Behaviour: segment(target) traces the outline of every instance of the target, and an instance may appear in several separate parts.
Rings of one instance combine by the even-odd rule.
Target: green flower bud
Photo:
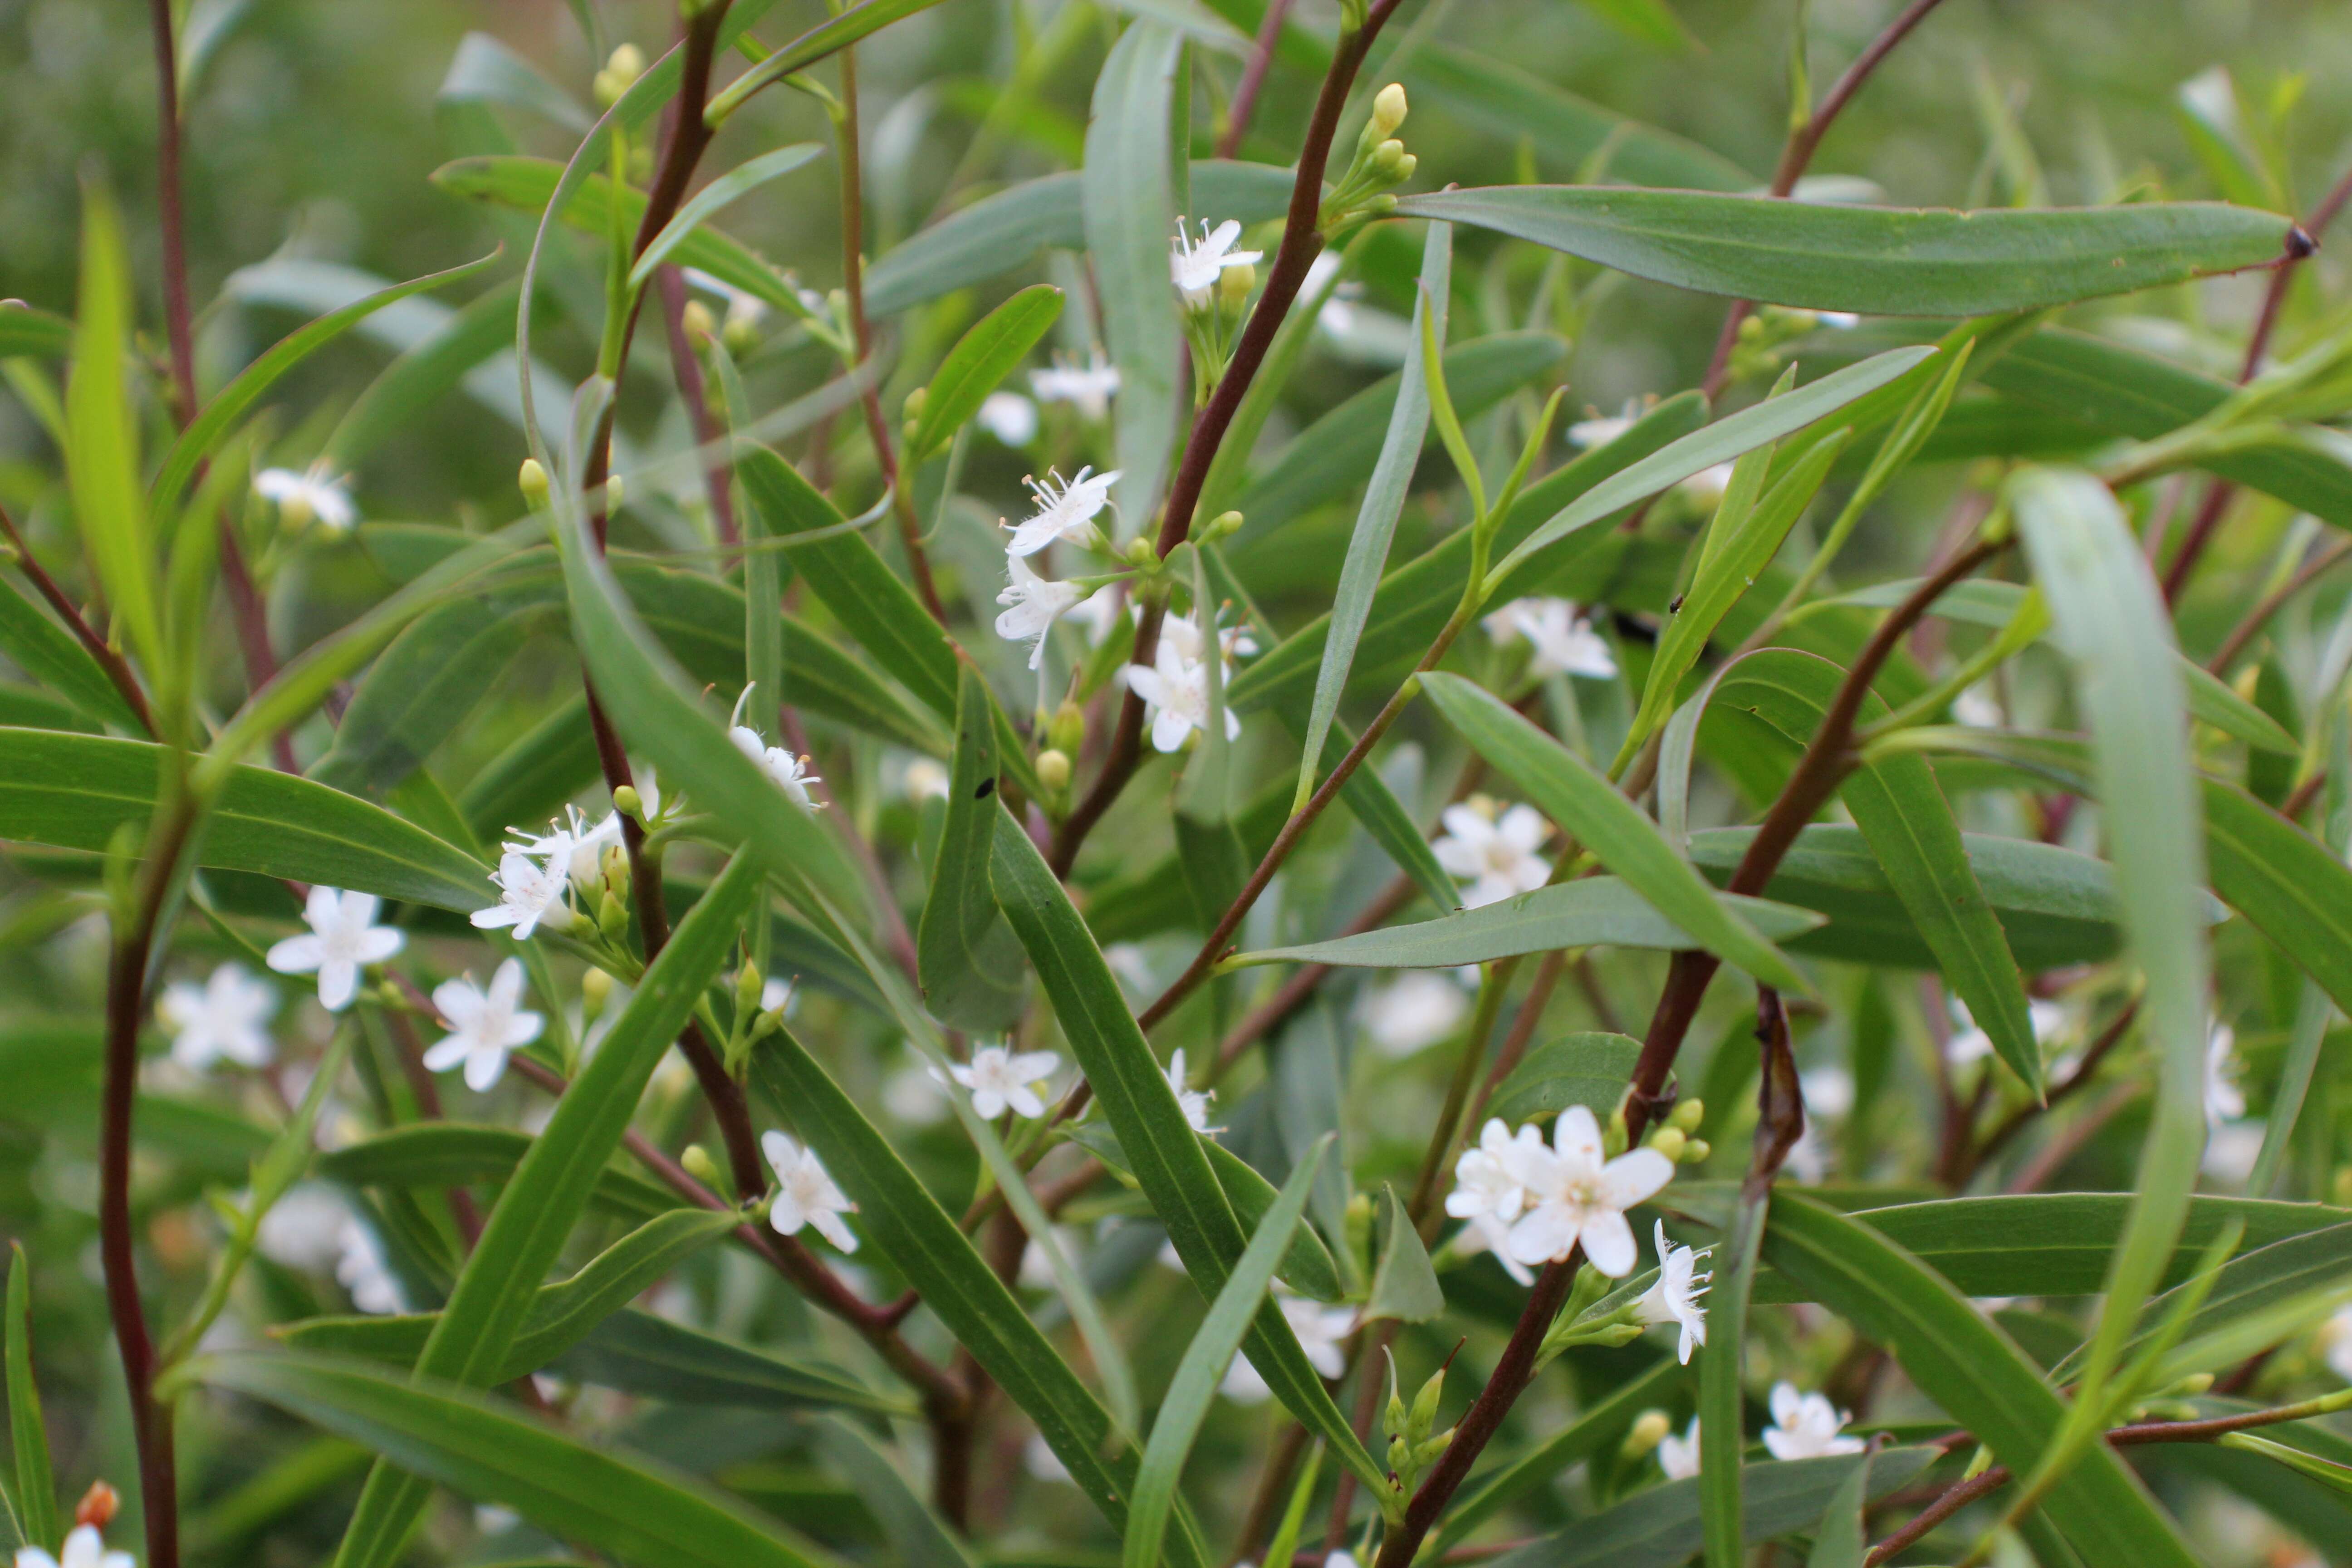
[[[1455,1434],[1455,1428],[1449,1428],[1416,1445],[1412,1453],[1417,1468],[1427,1466],[1440,1457],[1450,1445]]]
[[[1374,167],[1383,175],[1393,178],[1397,169],[1406,155],[1403,142],[1392,138],[1382,142],[1374,150],[1372,160]]]
[[[603,969],[591,967],[583,976],[581,984],[583,1005],[583,1022],[593,1022],[601,1013],[609,1001],[614,982],[613,976]]]
[[[1686,1133],[1694,1132],[1705,1119],[1705,1109],[1702,1100],[1689,1097],[1679,1101],[1667,1120],[1669,1125],[1679,1129]]]
[[[721,1179],[721,1173],[714,1159],[703,1146],[698,1143],[687,1147],[679,1157],[679,1164],[698,1181],[708,1186],[717,1187]]]
[[[1442,1365],[1423,1384],[1417,1394],[1411,1411],[1409,1430],[1417,1439],[1425,1437],[1433,1428],[1444,1385],[1444,1370]]]
[[[625,905],[609,890],[602,896],[596,918],[599,930],[609,940],[619,941],[625,935],[628,925],[628,918]]]
[[[642,820],[643,805],[642,797],[633,786],[625,784],[614,790],[612,795],[614,808],[623,815],[633,819]]]
[[[756,962],[747,959],[738,973],[736,986],[736,1005],[739,1012],[747,1016],[756,1011],[763,987],[763,978]]]
[[[1681,1163],[1693,1165],[1703,1163],[1711,1155],[1711,1144],[1706,1140],[1694,1138],[1685,1142]]]
[[[1672,1429],[1670,1419],[1664,1410],[1651,1409],[1643,1412],[1630,1428],[1621,1449],[1622,1457],[1629,1460],[1637,1460],[1654,1451]]]
[[[1679,1129],[1670,1125],[1653,1133],[1647,1141],[1648,1145],[1672,1161],[1679,1162],[1687,1142],[1686,1135]]]
[[[520,465],[518,475],[518,485],[527,502],[535,508],[545,503],[550,489],[549,479],[542,466],[534,458],[526,458]]]
[[[1058,794],[1067,787],[1071,775],[1071,760],[1062,750],[1050,748],[1037,754],[1034,765],[1039,783],[1050,793]]]
[[[1381,89],[1375,98],[1372,109],[1372,123],[1377,126],[1382,138],[1391,136],[1406,119],[1408,111],[1407,95],[1401,83],[1391,82]]]
[[[1065,699],[1048,724],[1048,742],[1053,750],[1064,753],[1066,758],[1076,754],[1082,748],[1086,733],[1086,721],[1083,710],[1076,702]]]
[[[708,342],[716,334],[718,328],[708,307],[700,300],[689,300],[681,311],[681,324],[690,342],[697,343]]]

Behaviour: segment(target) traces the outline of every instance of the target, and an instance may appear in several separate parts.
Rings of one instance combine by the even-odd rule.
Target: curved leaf
[[[746,194],[809,163],[825,152],[821,143],[806,142],[786,146],[754,157],[708,184],[688,199],[638,255],[628,274],[629,287],[638,289],[712,216]]]
[[[908,437],[905,461],[917,463],[945,447],[979,409],[989,395],[1055,323],[1063,306],[1061,290],[1040,283],[1019,291],[969,329],[944,358],[928,384],[915,433]]]
[[[138,734],[146,731],[110,679],[78,638],[11,584],[0,584],[0,649],[26,674],[55,694],[65,698],[85,716]]]

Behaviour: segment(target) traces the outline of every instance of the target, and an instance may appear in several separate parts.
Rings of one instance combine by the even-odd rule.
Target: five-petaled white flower
[[[203,985],[179,981],[166,986],[155,1007],[160,1021],[173,1034],[172,1055],[182,1065],[198,1072],[207,1069],[225,1058],[247,1067],[259,1068],[270,1061],[275,1051],[266,1026],[278,1005],[277,991],[236,963],[226,963],[216,967]]]
[[[356,507],[345,488],[346,479],[332,476],[322,460],[301,473],[283,468],[264,469],[254,479],[254,491],[277,508],[283,526],[297,531],[313,521],[335,533],[348,532],[357,521]]]
[[[1025,447],[1036,437],[1040,423],[1037,406],[1027,397],[1016,392],[1000,391],[988,395],[975,416],[975,422],[1003,445],[1013,447]]]
[[[1015,558],[1034,554],[1059,538],[1083,542],[1097,534],[1093,521],[1109,503],[1111,489],[1121,476],[1120,469],[1095,475],[1090,468],[1081,468],[1075,479],[1064,481],[1056,469],[1049,469],[1045,481],[1024,477],[1037,510],[1031,517],[1012,528],[1007,552]]]
[[[1173,1053],[1164,1074],[1189,1125],[1197,1132],[1208,1133],[1218,1131],[1208,1126],[1209,1106],[1215,1097],[1213,1090],[1195,1090],[1187,1086],[1185,1050],[1180,1047]]]
[[[1438,971],[1405,971],[1386,985],[1367,989],[1356,1010],[1372,1047],[1383,1055],[1394,1058],[1407,1058],[1448,1037],[1468,1012],[1470,1000],[1459,984]]]
[[[574,847],[567,837],[562,854],[537,860],[513,845],[503,848],[498,870],[489,878],[499,889],[499,903],[472,912],[470,924],[478,929],[511,928],[516,940],[528,940],[542,922],[561,931],[570,924],[572,916],[564,901],[569,880],[563,870],[551,868],[551,862],[561,858],[568,868]]]
[[[994,621],[998,636],[1012,641],[1030,640],[1031,647],[1027,667],[1034,671],[1040,668],[1046,637],[1055,621],[1087,597],[1084,590],[1071,584],[1045,578],[1032,569],[1023,555],[1016,553],[1007,555],[1009,582],[997,596],[997,603],[1007,607]]]
[[[1963,1068],[1994,1054],[1990,1037],[1976,1024],[1969,1008],[1957,996],[1948,1000],[1948,1007],[1955,1027],[1946,1046],[1946,1059],[1952,1068]],[[2068,1014],[2061,1004],[2043,1000],[2029,999],[2029,1026],[2037,1044],[2047,1044],[2065,1025]]]
[[[1255,265],[1262,257],[1262,252],[1234,250],[1243,227],[1238,221],[1229,219],[1211,228],[1206,220],[1202,220],[1202,237],[1197,243],[1190,237],[1183,220],[1180,218],[1171,250],[1171,279],[1188,308],[1197,309],[1207,304],[1225,268]]]
[[[769,746],[756,731],[739,722],[730,724],[728,735],[737,749],[763,770],[771,779],[795,804],[809,809],[823,809],[823,803],[813,800],[807,786],[824,781],[811,771],[807,756],[797,756],[782,746]],[[753,689],[747,686],[737,705],[737,719]]]
[[[1680,1325],[1678,1358],[1686,1366],[1695,1349],[1706,1344],[1706,1315],[1699,1300],[1708,1289],[1712,1274],[1696,1272],[1696,1266],[1706,1253],[1669,1244],[1661,1220],[1655,1224],[1654,1241],[1660,1262],[1659,1279],[1637,1304],[1636,1310],[1641,1322],[1658,1324],[1673,1322]]]
[[[1623,1212],[1653,1196],[1671,1181],[1675,1165],[1663,1152],[1643,1146],[1604,1162],[1601,1130],[1591,1109],[1576,1104],[1562,1111],[1554,1128],[1554,1147],[1547,1151],[1538,1140],[1511,1143],[1501,1153],[1510,1173],[1525,1190],[1526,1209],[1509,1231],[1510,1255],[1528,1266],[1563,1259],[1580,1243],[1591,1265],[1610,1278],[1624,1278],[1638,1260],[1638,1246]]]
[[[994,1120],[1009,1108],[1024,1118],[1034,1119],[1045,1115],[1047,1107],[1035,1087],[1047,1079],[1061,1064],[1057,1054],[1045,1051],[1016,1053],[1003,1046],[987,1046],[975,1050],[969,1064],[951,1064],[948,1070],[954,1081],[970,1091],[974,1110],[985,1120]]]
[[[1698,1416],[1694,1415],[1683,1436],[1679,1438],[1670,1433],[1661,1440],[1656,1452],[1661,1469],[1668,1480],[1688,1479],[1699,1474],[1701,1422]]]
[[[433,993],[434,1004],[452,1030],[424,1055],[424,1064],[429,1071],[443,1072],[463,1065],[467,1085],[478,1092],[487,1091],[500,1079],[510,1052],[539,1038],[544,1026],[542,1015],[520,1009],[525,978],[519,960],[509,956],[498,967],[486,992],[468,974],[440,984]]]
[[[1769,1451],[1779,1460],[1795,1460],[1863,1452],[1867,1446],[1862,1437],[1840,1435],[1841,1429],[1852,1418],[1850,1413],[1836,1409],[1822,1394],[1801,1394],[1792,1383],[1776,1383],[1769,1394],[1769,1409],[1775,1424],[1761,1434]]]
[[[63,1545],[62,1557],[53,1557],[47,1550],[34,1545],[19,1548],[15,1558],[15,1568],[136,1568],[136,1561],[130,1552],[106,1549],[98,1527],[80,1523],[69,1532]]]
[[[336,1279],[345,1289],[358,1310],[372,1315],[391,1315],[404,1310],[404,1293],[388,1264],[375,1233],[355,1217],[346,1217],[339,1235],[340,1257],[335,1268]]]
[[[1152,724],[1151,738],[1155,749],[1164,753],[1178,751],[1193,730],[1205,730],[1209,716],[1206,662],[1185,658],[1174,641],[1163,636],[1152,666],[1126,665],[1125,677],[1131,690],[1145,701]],[[1223,716],[1227,740],[1237,740],[1242,731],[1239,717],[1227,708]]]
[[[310,933],[287,938],[273,945],[265,955],[269,969],[283,973],[316,973],[319,1001],[331,1012],[341,1012],[356,997],[361,969],[390,958],[403,948],[405,935],[398,930],[373,924],[381,905],[377,896],[314,886],[309,893],[303,917]]]
[[[1468,1222],[1471,1229],[1455,1244],[1458,1250],[1473,1252],[1479,1247],[1492,1250],[1500,1265],[1522,1286],[1533,1284],[1533,1275],[1511,1252],[1508,1243],[1510,1225],[1526,1207],[1528,1193],[1517,1172],[1514,1152],[1542,1152],[1541,1134],[1532,1126],[1522,1126],[1515,1135],[1501,1119],[1489,1119],[1481,1132],[1477,1146],[1465,1150],[1457,1161],[1454,1186],[1444,1202],[1447,1214]],[[1475,1239],[1475,1247],[1464,1243]]]
[[[1278,1304],[1311,1366],[1323,1377],[1333,1380],[1345,1374],[1347,1362],[1342,1343],[1357,1326],[1357,1311],[1351,1307],[1328,1307],[1315,1300],[1282,1294]],[[1221,1384],[1219,1392],[1238,1403],[1255,1405],[1266,1399],[1272,1391],[1244,1353],[1236,1353]]]
[[[2227,1025],[2215,1024],[2210,1030],[2205,1064],[2204,1103],[2209,1126],[2216,1126],[2245,1115],[2246,1102],[2242,1089],[2236,1081],[2237,1067],[2234,1058],[2234,1031]]]
[[[1432,845],[1436,860],[1450,875],[1473,882],[1463,897],[1464,908],[1474,909],[1545,886],[1551,871],[1550,861],[1535,853],[1549,828],[1534,807],[1520,803],[1493,819],[1469,804],[1451,805],[1441,816],[1446,833]]]
[[[858,1239],[839,1216],[857,1210],[834,1182],[813,1149],[799,1145],[784,1132],[772,1130],[762,1135],[761,1148],[778,1180],[771,1208],[771,1224],[781,1235],[794,1236],[805,1226],[812,1226],[840,1252],[852,1254],[858,1249]]]
[[[1489,637],[1499,645],[1523,637],[1533,650],[1528,668],[1538,678],[1561,674],[1598,679],[1613,679],[1619,672],[1611,647],[1570,601],[1553,597],[1527,597],[1516,600],[1483,618]]]
[[[1031,388],[1040,403],[1067,402],[1073,405],[1087,421],[1098,424],[1108,417],[1110,399],[1120,390],[1120,372],[1107,361],[1099,345],[1091,348],[1088,363],[1081,367],[1058,355],[1051,367],[1031,371]]]

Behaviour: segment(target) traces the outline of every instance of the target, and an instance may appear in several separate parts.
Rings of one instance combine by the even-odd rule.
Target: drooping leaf
[[[2290,223],[2275,215],[2218,204],[2140,204],[2075,209],[1961,211],[1865,207],[1696,192],[1566,186],[1502,186],[1406,196],[1400,212],[1495,229],[1655,281],[1779,305],[1896,316],[1984,316],[2063,304],[2263,265],[2284,255]]]
[[[1363,1320],[1391,1319],[1406,1322],[1426,1322],[1446,1309],[1443,1289],[1420,1235],[1391,1187],[1384,1184],[1375,1210],[1374,1235],[1375,1258],[1370,1291],[1361,1315]]]

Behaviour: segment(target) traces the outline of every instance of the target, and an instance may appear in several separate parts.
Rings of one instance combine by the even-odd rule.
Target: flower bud
[[[1693,1138],[1688,1140],[1684,1148],[1681,1163],[1696,1165],[1707,1160],[1711,1153],[1711,1145],[1706,1140]]]
[[[101,1479],[94,1481],[76,1505],[74,1518],[76,1527],[89,1526],[102,1531],[110,1526],[121,1507],[119,1494],[109,1483]]]
[[[1372,161],[1374,166],[1381,174],[1392,178],[1406,154],[1403,143],[1400,140],[1389,139],[1381,142],[1374,151]]]
[[[624,43],[613,51],[604,68],[596,73],[593,85],[598,106],[608,109],[620,99],[646,69],[644,52],[632,43]]]
[[[917,387],[907,395],[903,406],[903,416],[909,423],[919,419],[927,401],[927,387]]]
[[[583,975],[581,984],[583,1005],[583,1022],[593,1022],[601,1013],[610,998],[614,982],[613,976],[604,969],[592,967]]]
[[[614,790],[612,795],[614,807],[623,815],[633,819],[642,820],[643,804],[641,795],[633,786],[625,784]]]
[[[615,897],[625,900],[628,897],[632,871],[630,860],[625,848],[619,845],[609,845],[604,851],[600,860],[601,879]]]
[[[1411,180],[1417,170],[1417,156],[1408,153],[1402,156],[1393,171],[1393,176],[1399,183]]]
[[[1053,716],[1049,723],[1047,735],[1049,745],[1066,758],[1076,753],[1083,746],[1087,727],[1083,710],[1074,701],[1066,699]]]
[[[2171,1391],[2184,1397],[2193,1398],[2201,1395],[2210,1389],[2215,1380],[2210,1373],[2198,1373],[2182,1379]]]
[[[716,1162],[703,1146],[698,1143],[688,1146],[679,1156],[679,1164],[694,1178],[708,1186],[715,1186],[719,1183],[721,1174]]]
[[[1687,1098],[1679,1101],[1668,1118],[1668,1124],[1687,1133],[1695,1131],[1705,1119],[1704,1102],[1696,1098]]]
[[[1442,1365],[1423,1384],[1417,1394],[1410,1413],[1410,1432],[1418,1439],[1426,1436],[1433,1426],[1435,1414],[1442,1396],[1445,1369]]]
[[[1386,1458],[1388,1469],[1393,1474],[1411,1475],[1415,1468],[1412,1461],[1412,1446],[1402,1435],[1391,1438]]]
[[[1365,1256],[1370,1239],[1373,1216],[1373,1205],[1369,1195],[1359,1192],[1350,1195],[1345,1209],[1343,1226],[1346,1243],[1358,1257]]]
[[[1383,137],[1392,136],[1407,117],[1408,106],[1406,91],[1401,83],[1391,82],[1381,89],[1373,100],[1372,121]]]
[[[1157,564],[1159,561],[1158,552],[1151,540],[1139,535],[1129,542],[1126,549],[1126,556],[1138,566],[1150,566]]]
[[[1070,757],[1061,750],[1049,748],[1037,755],[1034,765],[1038,782],[1050,793],[1058,794],[1067,787],[1071,775]]]
[[[1244,514],[1237,510],[1228,510],[1211,520],[1203,535],[1204,540],[1213,541],[1225,537],[1236,532],[1241,529],[1244,521]]]
[[[1225,268],[1220,274],[1218,285],[1222,301],[1229,307],[1237,307],[1245,301],[1256,284],[1257,275],[1255,265],[1245,264]]]
[[[549,493],[550,485],[547,473],[536,458],[526,458],[520,467],[517,483],[527,502],[535,508],[544,503]]]
[[[1397,199],[1393,195],[1384,193],[1370,198],[1363,204],[1361,211],[1375,216],[1386,216],[1397,211]]]
[[[1425,1467],[1440,1457],[1450,1445],[1457,1428],[1450,1428],[1421,1442],[1414,1447],[1412,1453],[1416,1468]]]
[[[598,928],[606,938],[617,942],[625,936],[628,927],[628,917],[625,905],[608,889],[601,898],[596,918]]]
[[[1668,1126],[1652,1134],[1648,1141],[1649,1146],[1671,1161],[1678,1162],[1688,1142],[1686,1134],[1678,1128]]]
[[[715,336],[717,326],[708,307],[699,300],[688,300],[681,312],[681,325],[690,342],[706,342]]]
[[[1639,1459],[1654,1451],[1672,1430],[1670,1419],[1664,1411],[1654,1408],[1643,1412],[1632,1426],[1622,1444],[1622,1454],[1628,1460]]]
[[[625,486],[623,478],[616,474],[607,478],[604,486],[604,509],[607,513],[617,512],[625,503]]]
[[[757,322],[751,318],[730,311],[722,329],[722,341],[730,353],[740,356],[756,347],[761,340]]]
[[[281,497],[278,505],[280,526],[289,534],[299,533],[313,521],[315,513],[309,497],[298,490]]]
[[[747,959],[738,973],[736,984],[736,1004],[739,1013],[748,1016],[756,1011],[763,989],[763,978],[756,962]]]

